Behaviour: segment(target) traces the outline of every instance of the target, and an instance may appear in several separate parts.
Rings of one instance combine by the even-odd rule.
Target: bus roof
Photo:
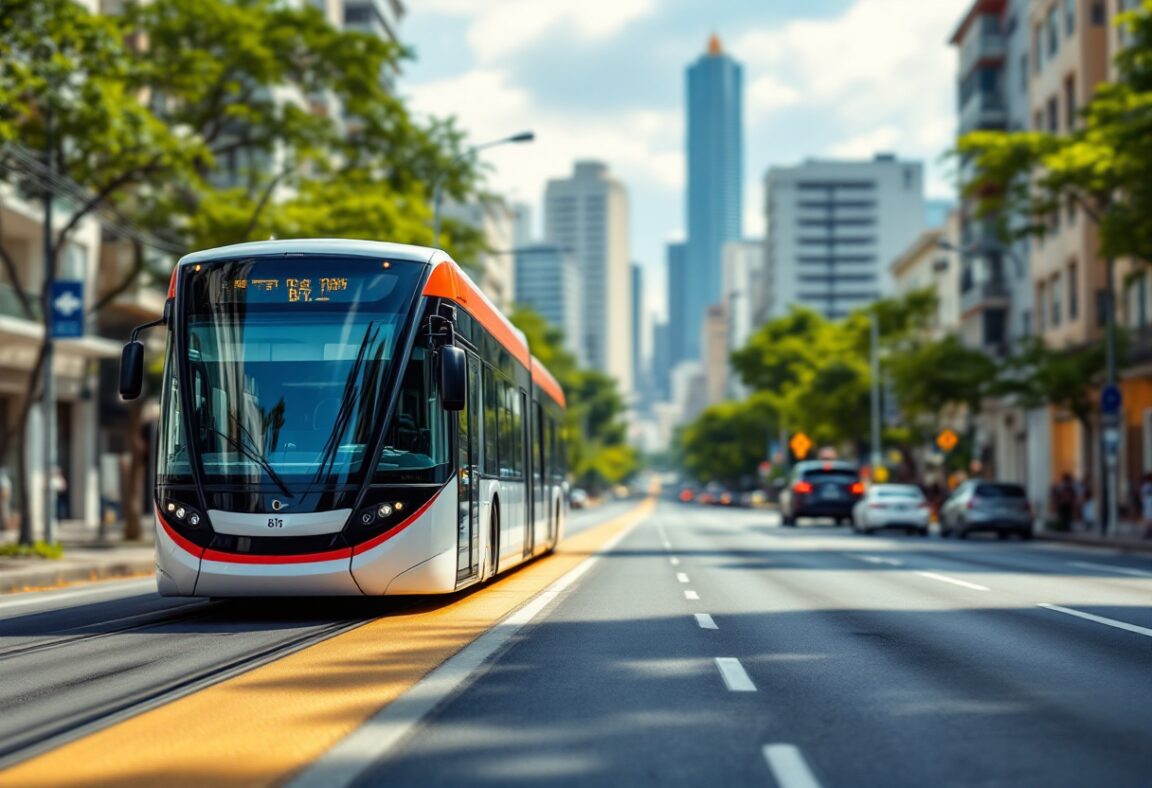
[[[180,265],[248,255],[301,254],[318,254],[322,253],[381,257],[427,263],[431,262],[434,256],[447,254],[434,248],[414,245],[350,239],[285,239],[240,243],[194,252],[184,256],[178,261]]]
[[[563,390],[559,383],[546,367],[534,355],[530,358],[532,362],[531,373],[532,380],[540,389],[546,393],[562,407],[566,407],[566,398]]]

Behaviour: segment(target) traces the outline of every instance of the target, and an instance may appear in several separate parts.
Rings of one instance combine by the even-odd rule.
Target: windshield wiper
[[[206,426],[209,431],[223,438],[246,457],[256,463],[281,490],[288,498],[294,498],[294,495],[266,459],[252,448],[237,440],[226,433],[211,426]]]
[[[361,374],[365,367],[367,352],[377,340],[381,327],[373,319],[364,330],[364,338],[359,345],[353,365],[348,372],[348,378],[344,382],[344,393],[332,427],[332,433],[328,438],[316,470],[316,482],[327,473],[331,472],[336,460],[336,451],[340,446],[340,440],[348,428],[348,423],[354,410],[361,399],[364,383],[361,379]]]

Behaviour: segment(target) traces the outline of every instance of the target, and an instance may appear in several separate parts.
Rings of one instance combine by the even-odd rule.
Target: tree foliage
[[[767,446],[778,430],[777,414],[769,398],[761,392],[744,401],[723,403],[709,407],[692,423],[685,427],[678,439],[684,468],[695,478],[704,483],[716,481],[731,487],[740,487],[756,473],[758,464],[765,459]]]
[[[636,470],[638,459],[636,452],[627,442],[627,427],[623,418],[626,408],[615,379],[599,371],[580,368],[572,354],[565,349],[563,332],[530,308],[520,306],[511,314],[511,321],[524,332],[533,353],[552,373],[565,391],[567,402],[566,420],[569,468],[578,483],[593,490],[623,481]]]
[[[1005,235],[1025,233],[1044,235],[1059,212],[1074,204],[1100,226],[1100,255],[1152,261],[1152,225],[1146,219],[1152,212],[1152,0],[1144,0],[1138,8],[1119,17],[1118,23],[1126,29],[1127,45],[1115,57],[1118,80],[1099,85],[1093,98],[1081,111],[1077,127],[1061,133],[977,131],[964,135],[957,147],[957,154],[970,165],[972,176],[963,186],[967,195],[978,203],[981,214],[997,218]],[[1010,217],[1027,217],[1019,226],[1010,226]]]

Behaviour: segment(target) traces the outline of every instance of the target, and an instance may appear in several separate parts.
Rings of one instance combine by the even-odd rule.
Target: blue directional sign
[[[1122,397],[1120,388],[1114,384],[1110,384],[1103,387],[1100,397],[1100,406],[1103,413],[1108,414],[1118,414],[1122,403]]]
[[[49,328],[51,339],[76,338],[84,336],[84,285],[83,281],[63,280],[53,281],[50,296],[50,313]]]

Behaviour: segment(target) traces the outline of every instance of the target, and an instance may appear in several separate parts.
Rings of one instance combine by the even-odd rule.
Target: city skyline
[[[526,4],[504,0],[479,5],[452,0],[430,0],[406,18],[403,39],[414,51],[416,60],[406,63],[398,88],[419,113],[455,117],[472,142],[482,142],[530,127],[538,134],[533,145],[483,152],[490,188],[533,206],[539,235],[545,181],[566,175],[575,159],[603,159],[629,188],[633,207],[631,258],[643,262],[650,287],[664,289],[665,244],[686,237],[683,70],[714,31],[746,70],[743,238],[763,235],[762,178],[771,165],[793,165],[807,158],[869,158],[879,151],[924,161],[928,197],[953,197],[948,166],[941,156],[955,141],[955,61],[947,41],[968,4],[959,0],[914,5],[898,0],[826,0],[766,4],[743,0],[725,2],[722,13],[684,3],[657,4],[648,0],[579,4]]]

